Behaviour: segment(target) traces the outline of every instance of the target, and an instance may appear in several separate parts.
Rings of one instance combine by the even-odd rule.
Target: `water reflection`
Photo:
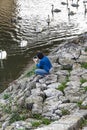
[[[0,60],[6,59],[7,57],[7,52],[2,50],[0,50]]]
[[[5,51],[1,50],[0,51],[0,61],[1,69],[5,69],[4,68],[3,60],[7,58],[7,52],[4,50]]]
[[[76,4],[76,0],[26,0],[1,0],[0,3],[0,49],[5,50],[7,51],[8,56],[6,60],[1,61],[0,76],[0,87],[1,85],[4,91],[6,85],[10,82],[17,78],[21,74],[23,70],[29,63],[30,67],[32,63],[32,58],[36,53],[38,50],[42,50],[46,55],[52,49],[64,40],[66,40],[71,37],[76,36],[77,36],[82,33],[86,32],[87,28],[87,23],[86,8],[83,4],[87,5],[86,1],[80,0]],[[53,4],[55,8],[56,9],[60,9],[61,11],[62,12],[56,13],[51,11],[52,7]],[[71,16],[68,12],[68,8],[70,8],[70,11],[75,12],[75,15]],[[60,41],[55,44],[54,40]],[[77,8],[77,4],[79,5]]]

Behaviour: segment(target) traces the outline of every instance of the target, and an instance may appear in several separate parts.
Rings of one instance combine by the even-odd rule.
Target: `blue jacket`
[[[39,63],[36,64],[37,68],[43,69],[47,72],[49,72],[49,71],[52,67],[52,65],[50,61],[47,56],[45,56],[41,59],[40,59]]]

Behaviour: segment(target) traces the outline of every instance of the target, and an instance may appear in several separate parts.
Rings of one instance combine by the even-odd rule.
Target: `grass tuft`
[[[69,115],[70,113],[70,111],[66,109],[62,109],[62,115]]]
[[[81,84],[85,83],[86,81],[87,83],[87,80],[83,78],[80,79]]]
[[[5,93],[3,97],[4,99],[8,99],[10,96],[10,94]]]
[[[82,64],[81,62],[81,67],[87,69],[87,62],[83,62]]]

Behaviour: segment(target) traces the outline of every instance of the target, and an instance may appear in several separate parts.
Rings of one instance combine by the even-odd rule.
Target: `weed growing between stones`
[[[81,65],[81,67],[87,69],[87,62],[82,62]]]
[[[87,90],[87,86],[84,87],[85,93]]]
[[[63,92],[64,95],[64,89],[68,86],[66,85],[69,80],[69,77],[67,76],[65,81],[61,83],[62,84],[58,86],[57,90],[59,90]]]
[[[9,123],[13,123],[13,122],[21,120],[25,120],[27,117],[27,110],[24,108],[20,108],[19,104],[18,106],[16,101],[15,103],[12,102],[12,98],[8,98],[8,103],[4,105],[2,104],[0,104],[0,108],[1,108],[4,114],[10,114]],[[12,107],[13,105],[14,109]]]
[[[87,82],[87,79],[82,78],[80,79],[81,85],[86,82]],[[87,89],[87,86],[85,86],[81,89],[84,90],[86,93]]]
[[[27,119],[28,118],[33,118],[37,120],[33,122],[32,123],[32,127],[37,127],[42,124],[48,125],[49,123],[50,125],[51,120],[48,119],[43,117],[39,114],[30,114],[32,113],[25,108],[26,107],[20,108],[21,107],[17,105],[17,103],[14,104],[17,109],[15,110],[12,109],[12,100],[10,97],[8,101],[9,101],[9,103],[3,106],[4,105],[0,104],[0,108],[2,109],[4,114],[10,114],[9,123],[12,124],[14,122],[22,120],[23,121]]]
[[[35,74],[35,72],[36,66],[32,67],[32,69],[24,76],[30,77]]]
[[[32,127],[37,127],[41,125],[42,123],[39,121],[34,121],[36,122],[32,122]]]
[[[66,109],[62,109],[62,115],[69,115],[70,113],[70,111]]]
[[[57,90],[59,90],[63,92],[64,94],[64,90],[66,87],[66,82],[63,82],[62,84],[58,86]]]
[[[80,109],[87,109],[87,105],[85,106],[82,105],[81,104]]]
[[[87,80],[83,78],[80,79],[81,84],[85,83],[86,81],[87,83]]]
[[[87,52],[87,46],[85,49],[85,52]]]
[[[16,130],[27,130],[24,128],[19,128]]]
[[[5,93],[3,97],[5,99],[6,99],[10,98],[10,94],[6,93]]]
[[[41,114],[33,114],[32,117],[36,119],[41,119],[42,118]]]
[[[39,114],[35,114],[31,116],[34,116],[32,117],[38,120],[34,122],[32,122],[32,127],[37,127],[41,125],[41,124],[48,125],[51,123],[51,120],[43,117]]]
[[[34,118],[42,121],[42,124],[46,124],[46,125],[50,124],[51,120],[47,118],[42,117],[40,114],[33,114],[32,117]]]
[[[85,126],[87,126],[87,119],[84,118],[80,123],[80,127],[81,129]]]
[[[41,125],[41,124],[48,125],[51,123],[51,120],[50,120],[46,118],[43,118],[43,117],[38,121],[32,122],[32,127],[37,127]]]
[[[78,107],[81,109],[87,109],[87,105],[83,106],[85,105],[82,105],[82,101],[78,101],[80,102],[77,102]]]
[[[51,122],[52,121],[46,118],[42,118],[42,124],[49,125]]]
[[[0,104],[0,108],[1,107],[3,112],[9,114],[13,113],[12,112],[11,108],[12,104],[12,100],[9,96],[9,98],[8,102],[10,102],[4,105]]]
[[[16,121],[25,120],[27,118],[23,115],[19,115],[21,114],[17,112],[13,112],[15,113],[12,113],[10,118],[9,123],[12,123]]]
[[[82,101],[78,101],[77,104],[78,107],[80,108],[82,105]]]

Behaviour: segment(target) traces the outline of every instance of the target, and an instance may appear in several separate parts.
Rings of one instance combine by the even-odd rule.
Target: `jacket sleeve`
[[[36,64],[37,69],[38,68],[41,68],[42,64],[42,62],[40,60],[39,63]]]

